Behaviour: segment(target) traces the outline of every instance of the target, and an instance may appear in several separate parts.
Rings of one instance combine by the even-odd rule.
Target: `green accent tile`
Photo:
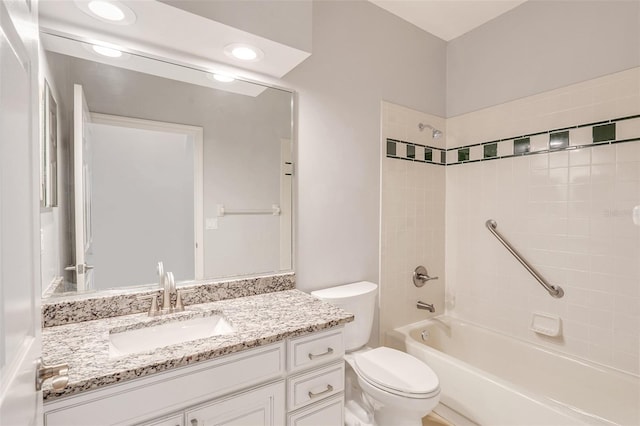
[[[612,141],[616,139],[616,123],[611,123],[606,125],[594,126],[592,129],[593,141],[594,143],[608,141]]]
[[[497,143],[491,143],[489,144],[485,144],[483,147],[483,158],[492,158],[497,157]]]
[[[564,131],[560,132],[552,133],[551,132],[549,142],[549,149],[553,150],[554,149],[561,149],[565,148],[569,146],[569,131]]]
[[[407,158],[410,158],[415,159],[415,146],[413,145],[407,145]]]
[[[458,149],[458,162],[468,161],[469,159],[469,148],[460,148],[462,149]]]
[[[442,164],[446,164],[446,151],[441,151],[440,154],[440,163]]]
[[[523,154],[530,152],[530,138],[526,137],[528,138],[523,138],[514,140],[514,155]]]
[[[429,148],[425,148],[424,160],[427,161],[433,161],[433,156],[432,149]]]
[[[396,143],[391,141],[387,140],[387,155],[396,156]]]

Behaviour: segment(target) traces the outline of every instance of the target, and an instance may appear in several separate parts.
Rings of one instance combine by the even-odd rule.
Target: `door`
[[[40,332],[39,195],[38,102],[38,79],[37,42],[33,36],[37,31],[35,2],[17,1],[0,2],[0,422],[3,426],[26,425],[38,425],[42,423],[42,394],[35,389],[35,362],[41,351]]]
[[[92,280],[93,276],[93,266],[86,264],[86,259],[90,252],[92,243],[91,201],[92,197],[91,186],[91,136],[90,129],[91,117],[82,86],[75,84],[74,89],[74,188],[75,224],[75,260],[76,264],[68,269],[74,270],[76,274],[77,291],[81,291],[93,288]]]

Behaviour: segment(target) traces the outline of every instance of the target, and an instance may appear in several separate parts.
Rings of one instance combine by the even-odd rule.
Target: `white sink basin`
[[[183,320],[178,320],[145,327],[118,332],[111,332],[109,338],[109,346],[110,356],[119,356],[147,351],[153,349],[220,335],[232,334],[235,330],[223,316],[215,314],[206,316],[200,316]]]

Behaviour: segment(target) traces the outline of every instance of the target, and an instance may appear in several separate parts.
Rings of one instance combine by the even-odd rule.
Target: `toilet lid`
[[[439,381],[437,376],[427,364],[408,354],[397,350],[385,347],[380,347],[363,353],[357,353],[354,357],[354,362],[357,369],[367,381],[374,385],[405,394],[427,394],[439,390]]]

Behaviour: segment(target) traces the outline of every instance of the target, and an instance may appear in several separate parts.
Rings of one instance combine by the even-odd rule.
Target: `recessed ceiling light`
[[[119,25],[128,25],[133,24],[136,20],[136,15],[130,8],[116,0],[75,0],[75,5],[88,15],[103,22]]]
[[[120,21],[125,18],[125,14],[119,7],[112,3],[107,1],[97,0],[88,2],[88,6],[89,10],[95,14],[105,19],[112,21]]]
[[[257,47],[246,44],[238,43],[233,43],[225,46],[224,51],[227,56],[247,62],[255,62],[261,60],[264,56],[263,51]]]
[[[94,45],[92,47],[93,51],[101,55],[112,58],[118,58],[122,56],[122,52],[119,50],[102,46]]]
[[[235,81],[235,78],[229,75],[223,74],[214,73],[212,76],[214,80],[219,81],[217,82],[229,83]]]

